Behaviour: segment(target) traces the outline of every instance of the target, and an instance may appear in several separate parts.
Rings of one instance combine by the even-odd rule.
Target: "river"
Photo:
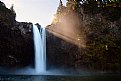
[[[98,75],[86,76],[56,76],[50,75],[52,76],[42,75],[44,76],[36,75],[1,75],[0,77],[0,81],[121,81],[121,75],[117,74],[100,74],[102,75]]]

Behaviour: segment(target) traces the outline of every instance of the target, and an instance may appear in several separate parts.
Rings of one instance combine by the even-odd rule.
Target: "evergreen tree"
[[[12,7],[11,5],[10,9],[14,15],[14,19],[16,17],[16,13],[14,9],[14,5],[12,3]]]

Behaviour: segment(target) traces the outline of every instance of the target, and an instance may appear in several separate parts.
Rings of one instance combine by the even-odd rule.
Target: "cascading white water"
[[[46,71],[46,31],[44,26],[43,29],[42,33],[43,45],[43,54],[44,56],[43,55],[44,61],[44,68]]]
[[[37,26],[35,25],[33,25],[34,41],[34,45],[35,53],[35,69],[37,73],[42,73],[46,71],[46,35],[45,28],[40,28],[40,32]]]

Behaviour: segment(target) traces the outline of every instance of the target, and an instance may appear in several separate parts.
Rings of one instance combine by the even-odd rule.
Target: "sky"
[[[22,22],[27,22],[38,23],[42,26],[46,26],[50,24],[52,22],[53,16],[56,12],[57,8],[59,4],[59,1],[61,0],[2,0],[0,1],[4,2],[7,8],[10,8],[13,3],[14,5],[14,9],[16,13],[17,17],[16,18],[17,21]],[[66,0],[62,0],[64,5],[66,4]]]

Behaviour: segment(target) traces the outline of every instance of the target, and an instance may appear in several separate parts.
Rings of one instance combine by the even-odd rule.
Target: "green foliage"
[[[106,19],[112,21],[112,22],[115,21],[119,20],[121,15],[121,8],[109,7],[105,8],[103,8],[102,11],[103,11],[102,14]]]
[[[120,37],[121,39],[120,33],[121,35],[121,30],[118,29],[120,29],[119,22],[117,22],[113,23],[107,20],[103,17],[102,16],[98,16],[98,17],[93,18],[93,21],[92,19],[90,20],[89,18],[90,23],[88,23],[89,31],[87,33],[87,40],[88,38],[87,44],[87,48],[86,48],[87,50],[85,54],[86,58],[89,58],[92,64],[93,63],[94,63],[95,60],[97,63],[101,63],[100,66],[101,67],[103,67],[99,69],[106,69],[106,68],[109,62],[111,66],[112,65],[116,63],[119,65],[120,65],[121,60],[120,55],[121,57],[120,49],[121,51],[121,41]],[[113,66],[109,67],[112,69],[112,67],[115,67]],[[94,64],[93,66],[95,66]]]
[[[71,17],[74,23],[75,22],[73,18],[73,14],[80,19],[78,19],[80,23],[81,24],[77,24],[73,25],[76,27],[80,27],[79,29],[81,34],[83,33],[86,37],[86,47],[79,48],[81,51],[82,52],[78,54],[77,52],[74,56],[78,56],[74,58],[76,59],[75,66],[79,66],[82,64],[83,64],[92,68],[101,69],[101,70],[108,69],[113,70],[117,68],[118,70],[121,66],[121,52],[120,54],[121,46],[121,23],[120,25],[121,19],[121,11],[120,4],[121,2],[118,0],[113,0],[107,1],[109,0],[104,0],[104,2],[101,1],[103,0],[88,0],[84,1],[80,0],[67,0],[67,2],[66,6],[62,12],[60,12],[60,15],[57,15],[57,18],[62,19],[62,20],[67,17]],[[79,35],[80,37],[78,38],[81,38],[81,35]],[[97,66],[98,65],[100,66]]]

